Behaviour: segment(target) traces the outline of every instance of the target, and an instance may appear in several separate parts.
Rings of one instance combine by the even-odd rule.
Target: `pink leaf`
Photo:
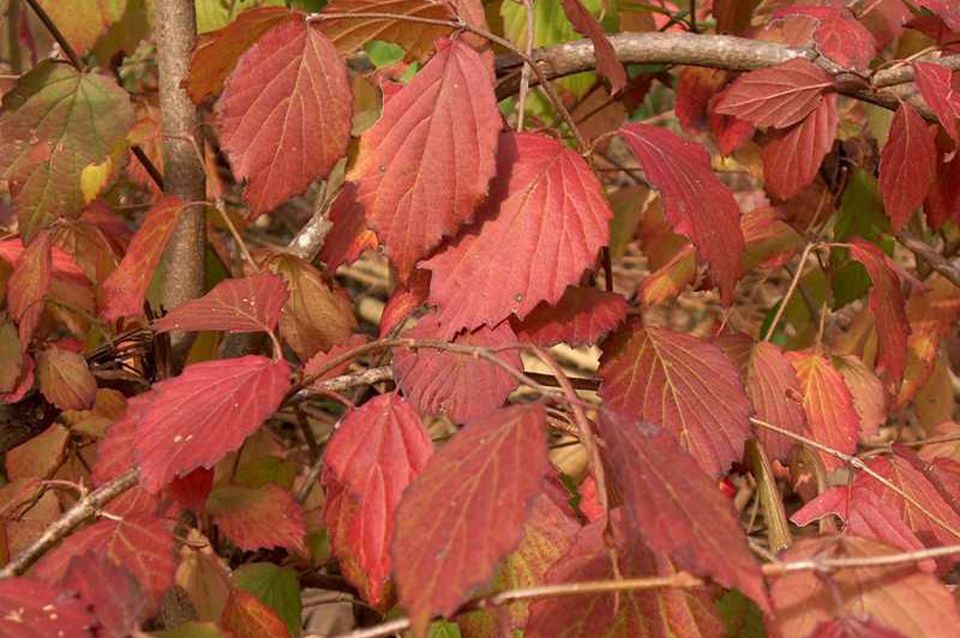
[[[272,482],[257,488],[234,485],[222,485],[213,490],[207,500],[206,509],[226,537],[240,548],[251,551],[262,548],[285,547],[305,552],[304,538],[306,534],[303,511],[289,491]]]
[[[723,302],[727,304],[732,302],[735,292],[735,285],[741,271],[741,258],[744,242],[739,223],[740,210],[731,192],[712,173],[709,155],[701,145],[682,139],[666,129],[644,124],[630,123],[621,128],[621,133],[651,184],[660,191],[667,217],[674,230],[690,238],[702,259],[707,262],[711,276],[718,284]],[[711,206],[704,206],[702,202],[711,202]]]
[[[60,638],[89,638],[95,621],[82,601],[78,600],[74,594],[54,587],[30,577],[17,577],[0,581],[0,630],[0,638],[49,638],[53,636]]]
[[[152,398],[144,408],[137,424],[135,443],[136,456],[139,462],[143,487],[151,492],[157,492],[177,476],[183,476],[198,467],[211,467],[229,452],[234,450],[278,408],[289,386],[289,367],[284,360],[273,361],[264,357],[252,355],[239,358],[188,365],[181,375],[155,384],[149,394]]]
[[[470,421],[501,407],[511,392],[517,385],[517,378],[493,363],[461,354],[429,349],[407,351],[398,349],[394,354],[393,369],[404,395],[414,402],[421,411],[428,414],[443,414],[458,423]],[[517,343],[517,338],[507,321],[492,329],[483,325],[471,332],[463,333],[454,338],[453,343],[470,346],[494,347]],[[402,337],[418,339],[436,339],[444,330],[433,313],[423,317],[414,328],[403,333]],[[522,370],[522,361],[517,349],[497,353],[502,360],[518,370]]]
[[[890,219],[892,230],[897,231],[907,222],[916,208],[923,202],[935,177],[937,157],[933,131],[913,107],[902,102],[893,118],[888,139],[881,153],[879,185],[887,215]]]
[[[521,340],[545,347],[564,341],[573,347],[598,341],[600,337],[611,331],[625,319],[629,305],[622,295],[601,291],[594,288],[569,287],[557,304],[552,306],[541,303],[522,321],[511,321]]]
[[[627,74],[617,58],[616,51],[604,32],[603,28],[597,20],[584,6],[580,0],[562,0],[563,11],[576,31],[591,40],[594,46],[598,72],[610,82],[611,92],[616,94],[622,91],[627,82]]]
[[[280,319],[281,311],[288,297],[284,279],[272,273],[265,272],[257,275],[222,281],[203,297],[187,301],[153,324],[153,329],[158,332],[175,331],[224,330],[230,332],[272,332]]]
[[[953,80],[953,73],[950,68],[940,64],[924,62],[914,62],[916,84],[924,100],[937,117],[944,128],[953,139],[955,143],[959,143],[957,121],[960,116],[960,93],[955,86]]]
[[[487,193],[488,183],[495,171],[495,150],[502,119],[497,106],[489,71],[480,55],[466,43],[444,39],[439,41],[437,53],[407,85],[386,96],[382,117],[361,139],[359,155],[349,177],[358,184],[357,199],[363,206],[366,221],[381,239],[402,281],[411,274],[415,263],[447,236],[454,236],[462,224],[472,219],[476,207]]]
[[[523,319],[542,301],[553,304],[561,298],[568,285],[576,283],[587,268],[591,267],[601,246],[607,243],[612,212],[598,181],[582,157],[552,138],[528,133],[517,134],[507,133],[501,136],[498,148],[499,178],[489,199],[484,224],[451,247],[421,264],[432,272],[429,302],[439,306],[439,318],[448,338],[464,327],[472,329],[484,324],[494,326],[512,313]],[[506,246],[511,248],[509,257],[503,253]]]
[[[770,192],[780,199],[789,199],[814,180],[818,172],[823,159],[833,146],[839,120],[837,109],[837,95],[828,93],[819,105],[799,123],[788,129],[774,132],[764,144],[762,150],[762,156],[765,182]]]
[[[227,80],[219,105],[219,124],[222,145],[237,176],[248,181],[245,197],[250,206],[252,216],[268,211],[292,196],[303,192],[315,179],[326,176],[347,149],[352,123],[352,96],[345,66],[333,46],[317,25],[301,20],[283,21],[269,30],[239,58],[236,67]]]
[[[799,58],[775,66],[747,73],[741,76],[725,91],[723,99],[716,105],[715,111],[720,114],[731,115],[760,127],[785,128],[801,121],[821,103],[823,93],[833,85],[832,78],[825,70],[806,60]]]
[[[393,537],[395,511],[401,495],[414,478],[422,471],[433,449],[429,436],[413,406],[394,393],[379,396],[348,414],[334,434],[326,448],[323,481],[328,491],[342,491],[348,509],[352,509],[341,544],[338,535],[331,534],[332,549],[342,562],[350,562],[352,567],[344,572],[361,591],[365,600],[376,606],[383,602],[385,584],[389,578],[392,566],[389,550]],[[335,500],[327,499],[324,516],[329,529],[334,530],[338,519],[343,510]]]
[[[103,552],[87,552],[71,558],[61,582],[63,586],[79,593],[82,600],[91,606],[100,626],[96,635],[106,638],[124,638],[135,633],[143,617],[145,602],[137,581],[125,568],[116,564]]]

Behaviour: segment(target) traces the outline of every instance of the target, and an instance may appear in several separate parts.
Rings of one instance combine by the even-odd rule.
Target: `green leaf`
[[[878,245],[889,231],[889,221],[884,213],[882,201],[876,180],[862,168],[857,168],[852,173],[843,194],[834,229],[834,238],[838,241],[845,241],[854,237],[861,237]]]
[[[206,623],[196,622],[188,622],[171,629],[150,634],[158,638],[222,638],[223,635],[215,624],[207,622]]]
[[[234,483],[251,488],[258,488],[269,483],[273,483],[286,488],[291,489],[298,470],[297,463],[275,457],[264,456],[256,458],[242,464],[238,468]]]
[[[436,621],[430,627],[428,633],[428,638],[461,638],[461,634],[459,626],[455,623],[444,621]]]
[[[295,571],[269,563],[251,563],[242,566],[233,573],[234,584],[239,588],[252,594],[269,607],[287,624],[293,637],[300,634],[301,602],[298,577]]]
[[[379,69],[395,63],[403,59],[404,55],[404,50],[395,44],[379,40],[374,40],[365,44],[364,48],[372,64]]]
[[[93,72],[80,73],[70,65],[46,60],[21,78],[14,89],[5,95],[0,113],[0,178],[10,182],[21,230],[26,241],[61,216],[77,216],[85,204],[81,188],[81,174],[87,166],[104,162],[110,155],[126,150],[125,136],[135,120],[128,94],[112,80]]]
[[[730,590],[721,597],[717,602],[719,612],[726,630],[725,638],[766,638],[762,613],[752,601],[737,590]]]

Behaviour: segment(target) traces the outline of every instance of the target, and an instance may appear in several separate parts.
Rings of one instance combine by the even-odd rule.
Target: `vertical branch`
[[[8,7],[6,16],[7,26],[7,37],[9,50],[11,73],[18,75],[23,72],[23,63],[19,37],[21,14],[20,0],[10,0]]]
[[[182,85],[188,74],[192,51],[196,38],[196,20],[193,0],[156,0],[155,37],[158,47],[159,69],[159,86],[163,147],[164,181],[167,193],[178,196],[185,202],[196,202],[205,200],[205,174],[193,136],[196,129],[196,109]],[[162,304],[168,309],[202,294],[204,277],[204,243],[205,239],[204,208],[194,205],[183,211],[166,252],[165,261],[166,269],[162,292]],[[173,341],[175,351],[182,352],[188,344],[183,335],[178,335]]]

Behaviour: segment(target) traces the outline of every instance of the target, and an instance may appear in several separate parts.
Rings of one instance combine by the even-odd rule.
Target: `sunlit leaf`
[[[760,127],[784,128],[799,122],[820,105],[825,91],[833,85],[833,80],[825,70],[809,61],[799,58],[775,66],[747,73],[736,79],[715,107],[717,113],[734,116]]]

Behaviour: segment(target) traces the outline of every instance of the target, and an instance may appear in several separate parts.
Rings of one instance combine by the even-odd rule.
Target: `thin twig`
[[[518,93],[517,106],[517,124],[516,129],[519,133],[523,130],[526,100],[527,95],[529,88],[529,83],[531,68],[529,64],[524,63],[521,73],[520,85]],[[526,57],[531,58],[535,37],[535,19],[532,0],[521,0],[525,9],[526,23]]]
[[[952,264],[944,258],[941,254],[921,240],[904,230],[897,234],[896,238],[901,244],[912,252],[920,259],[927,263],[934,270],[943,276],[955,286],[960,288],[960,268]]]
[[[768,341],[772,338],[779,323],[785,312],[787,306],[798,285],[803,272],[806,261],[811,251],[815,248],[816,244],[808,243],[801,254],[796,271],[787,290],[769,327],[763,338],[764,341]]]

